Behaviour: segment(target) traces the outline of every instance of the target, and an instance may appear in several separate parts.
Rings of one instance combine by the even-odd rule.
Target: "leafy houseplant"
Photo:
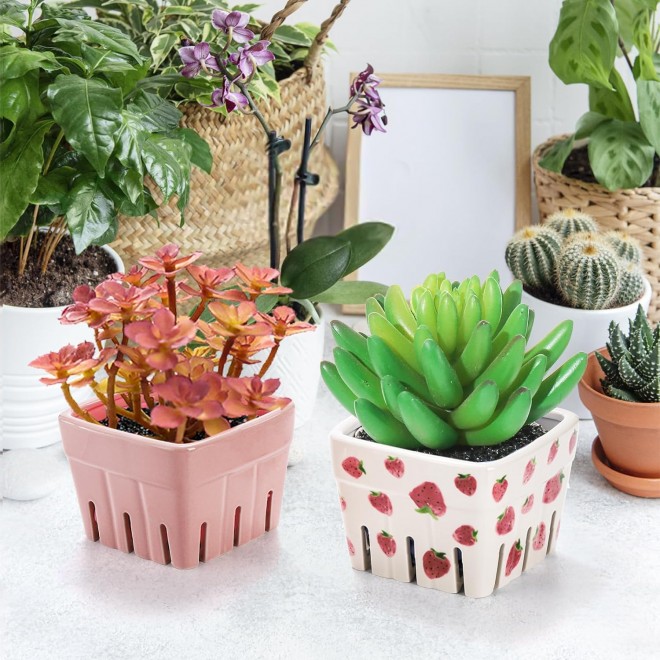
[[[0,241],[20,240],[19,276],[24,275],[31,255],[44,273],[58,244],[68,233],[78,254],[91,245],[101,245],[112,241],[117,233],[117,214],[140,215],[152,212],[158,205],[143,179],[150,175],[165,202],[175,195],[182,214],[187,202],[191,165],[210,169],[209,147],[193,130],[178,128],[181,115],[171,103],[140,87],[150,65],[127,36],[114,28],[92,21],[84,12],[45,4],[40,0],[32,0],[28,6],[8,0],[1,24],[21,33],[15,37],[4,31],[0,59],[4,99],[0,107],[0,134],[2,154],[0,176],[13,184],[6,186],[0,199]],[[38,253],[39,228],[45,228]]]
[[[371,336],[366,337],[334,322],[335,363],[322,362],[322,375],[329,389],[353,416],[332,432],[333,464],[343,502],[344,518],[353,566],[364,571],[370,561],[373,572],[409,582],[416,570],[418,584],[456,592],[464,579],[466,595],[483,597],[521,573],[523,549],[529,561],[539,561],[544,554],[522,547],[533,534],[533,550],[547,550],[552,543],[575,447],[577,418],[564,410],[551,411],[577,383],[584,371],[587,355],[578,353],[546,377],[546,371],[554,365],[570,340],[571,322],[562,322],[537,345],[526,349],[534,315],[521,300],[522,284],[517,280],[503,292],[496,271],[483,282],[475,277],[454,284],[442,274],[428,276],[423,285],[414,289],[409,304],[398,286],[390,287],[383,298],[370,298],[366,306]],[[524,426],[543,418],[559,422],[546,428],[535,424],[518,434]],[[498,569],[501,544],[506,544],[506,559]]]
[[[91,536],[115,548],[119,541],[103,539],[116,522],[112,517],[126,511],[132,536],[121,541],[125,548],[133,544],[137,533],[143,536],[142,556],[165,562],[164,543],[176,567],[190,567],[199,561],[201,542],[228,534],[227,526],[232,523],[231,540],[239,535],[240,508],[249,519],[258,514],[266,526],[254,523],[240,538],[249,540],[271,527],[278,514],[294,411],[289,399],[275,396],[279,381],[264,378],[282,342],[288,335],[313,329],[309,324],[300,323],[291,309],[280,305],[267,315],[258,311],[255,301],[261,296],[288,292],[272,282],[279,274],[271,269],[247,268],[238,263],[234,268],[214,269],[194,264],[200,253],[182,257],[175,245],[167,245],[124,275],[113,276],[93,289],[83,285],[76,290],[75,303],[64,310],[62,323],[84,323],[93,329],[96,342],[66,347],[37,358],[31,365],[46,371],[45,385],[60,384],[73,412],[60,417],[65,450],[71,459],[82,513]],[[130,500],[133,486],[148,489],[157,482],[168,492],[165,497],[155,491],[155,519],[143,520],[138,489]],[[80,406],[70,396],[70,388],[90,384],[100,402]],[[112,486],[98,500],[98,488],[117,471],[131,484],[116,495]],[[266,348],[268,356],[255,376],[242,377],[243,366],[255,363],[255,355]],[[145,539],[162,525],[166,539],[155,552]],[[227,550],[224,536],[223,547],[214,542],[204,556],[209,558]],[[226,500],[211,495],[224,483],[229,485]],[[181,301],[193,302],[190,314],[180,314]],[[135,451],[143,457],[141,465],[126,459]],[[85,450],[89,437],[96,439],[97,451]],[[163,474],[156,477],[149,466],[161,466]],[[104,367],[107,377],[98,379],[100,369]],[[207,310],[211,321],[200,319]],[[95,511],[90,520],[90,501]]]
[[[660,476],[660,346],[660,324],[653,330],[640,305],[634,318],[630,320],[628,333],[624,333],[618,323],[612,322],[608,330],[609,338],[605,348],[590,355],[588,368],[580,383],[580,396],[592,412],[599,436],[594,442],[592,458],[597,468],[610,483],[624,492],[646,497],[660,497],[657,481]]]
[[[550,45],[550,66],[564,84],[585,84],[589,86],[589,111],[580,118],[574,135],[558,143],[543,156],[541,166],[560,172],[577,139],[588,139],[589,164],[597,181],[608,190],[660,185],[660,167],[655,159],[660,152],[660,56],[660,31],[656,18],[657,0],[564,0],[557,29]],[[623,78],[616,67],[617,53],[629,69],[635,82],[638,118]],[[638,53],[633,63],[630,53],[633,47]]]

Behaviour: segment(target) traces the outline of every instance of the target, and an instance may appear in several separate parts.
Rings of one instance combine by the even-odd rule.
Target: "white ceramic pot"
[[[65,306],[46,308],[26,308],[4,305],[0,309],[0,394],[2,402],[2,449],[23,449],[44,447],[60,441],[58,414],[68,408],[59,387],[48,387],[38,381],[44,375],[41,371],[27,366],[33,359],[45,353],[56,350],[67,344],[75,344],[93,340],[93,333],[85,324],[71,325],[61,325],[58,320]],[[105,245],[103,249],[113,258],[119,272],[124,272],[123,263],[115,251]],[[92,396],[89,388],[72,390],[77,401],[84,401]]]
[[[353,568],[405,582],[415,581],[421,586],[456,594],[463,586],[465,595],[472,597],[487,596],[542,561],[555,546],[577,440],[578,417],[571,412],[557,408],[540,421],[547,432],[522,449],[495,461],[479,463],[447,458],[384,445],[352,437],[360,422],[352,416],[340,424],[331,433],[332,462],[339,493],[350,558]]]
[[[566,319],[573,320],[573,332],[564,356],[570,356],[578,352],[590,353],[603,346],[608,336],[608,328],[611,321],[622,324],[623,329],[627,328],[627,320],[634,317],[639,303],[647,313],[653,291],[649,283],[645,279],[645,292],[640,300],[627,306],[602,310],[584,310],[552,304],[539,299],[523,291],[522,302],[528,305],[535,312],[534,325],[528,346],[532,346],[548,334],[557,324]],[[575,413],[582,419],[591,419],[591,412],[582,404],[576,387],[561,404]]]

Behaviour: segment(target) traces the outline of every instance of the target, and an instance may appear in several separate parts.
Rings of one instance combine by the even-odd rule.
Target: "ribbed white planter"
[[[603,346],[608,337],[608,328],[611,321],[621,324],[627,330],[627,320],[633,318],[639,304],[648,312],[652,291],[649,282],[645,279],[645,292],[640,300],[627,306],[602,310],[584,310],[552,304],[539,299],[523,291],[522,302],[534,310],[535,316],[533,328],[528,346],[532,346],[544,337],[560,322],[566,319],[573,320],[573,329],[572,336],[564,355],[569,356],[579,352],[589,353]],[[582,419],[591,419],[591,412],[582,404],[576,387],[562,403],[565,408],[574,412]]]
[[[74,344],[93,340],[93,333],[85,324],[71,325],[61,325],[58,320],[65,306],[46,308],[26,308],[4,305],[0,309],[0,395],[2,403],[2,449],[23,449],[44,447],[60,440],[58,414],[68,408],[59,387],[48,387],[38,382],[44,373],[27,365],[38,356],[58,349],[67,344]],[[123,263],[115,251],[105,245],[103,249],[114,259],[119,273],[124,271]],[[74,397],[81,402],[92,397],[89,388],[73,390]]]
[[[384,445],[352,437],[360,422],[351,416],[331,432],[332,463],[339,493],[349,555],[354,570],[369,570],[376,575],[452,593],[463,590],[467,597],[484,597],[513,580],[543,560],[555,545],[577,440],[578,417],[571,412],[557,408],[540,421],[547,433],[521,449],[498,460],[479,463],[447,458]]]

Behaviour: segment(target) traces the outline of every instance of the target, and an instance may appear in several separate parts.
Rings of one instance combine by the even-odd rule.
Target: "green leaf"
[[[141,154],[143,141],[149,136],[149,132],[144,129],[142,123],[134,114],[124,111],[122,114],[122,125],[116,137],[116,148],[114,154],[121,164],[128,168],[133,169],[141,173],[143,172],[143,166]]]
[[[113,200],[104,190],[103,181],[93,174],[82,174],[75,182],[67,197],[65,204],[67,225],[72,237],[76,253],[79,254],[91,244],[97,244],[113,229],[113,225],[116,221],[116,214]]]
[[[643,9],[637,13],[633,19],[633,42],[639,53],[639,78],[646,80],[658,80],[658,76],[656,72],[653,57],[655,49],[651,32],[651,12],[647,9]]]
[[[53,116],[64,131],[67,142],[86,157],[102,178],[105,174],[105,170],[108,160],[114,149],[117,133],[122,129],[122,95],[120,90],[111,87],[106,83],[97,79],[87,79],[74,75],[59,75],[49,87],[47,93]]]
[[[183,141],[159,135],[150,135],[143,143],[142,158],[148,172],[162,191],[164,197],[163,204],[175,194],[181,197],[185,197],[188,191],[191,153],[191,147]]]
[[[255,303],[257,310],[263,313],[267,313],[271,311],[279,301],[279,296],[272,294],[265,294],[257,297]]]
[[[294,248],[285,258],[281,270],[281,284],[294,290],[292,296],[299,298],[310,298],[318,295],[326,291],[343,277],[351,257],[351,246],[349,242],[338,237],[317,237],[306,240]]]
[[[0,47],[0,73],[3,80],[21,77],[26,73],[34,69],[43,69],[47,71],[53,71],[61,68],[52,52],[46,51],[42,52],[30,50],[25,48],[8,45]]]
[[[39,74],[37,70],[31,70],[22,76],[10,79],[2,82],[2,92],[0,96],[0,117],[6,118],[15,124],[20,120],[30,123],[47,111],[40,99],[39,90]]]
[[[109,175],[110,179],[115,185],[129,200],[131,204],[138,205],[142,204],[143,188],[143,176],[140,171],[123,167],[119,163],[115,162],[114,166],[109,171]],[[121,204],[124,200],[115,199],[116,204]]]
[[[26,13],[26,5],[16,0],[0,0],[0,25],[10,25],[18,28],[23,29],[25,23]]]
[[[31,196],[37,186],[44,159],[42,146],[45,135],[54,123],[50,119],[29,125],[24,125],[18,128],[12,136],[10,144],[3,143],[0,161],[0,180],[3,184],[0,190],[0,240],[4,240],[17,222],[27,207]],[[12,182],[8,186],[5,182]]]
[[[351,247],[351,258],[343,275],[348,275],[373,259],[385,246],[391,238],[394,232],[394,227],[388,224],[380,222],[366,222],[357,224],[337,234],[337,238],[347,241]]]
[[[622,121],[635,121],[635,113],[625,83],[616,68],[613,68],[609,79],[613,89],[605,89],[591,85],[589,87],[589,106],[590,110],[601,114],[613,119],[618,119]]]
[[[564,0],[560,13],[559,23],[550,45],[550,66],[555,73],[565,84],[584,83],[607,89],[610,88],[609,76],[614,64],[617,48],[617,26],[616,15],[610,0]]]
[[[171,101],[168,101],[154,94],[140,90],[131,100],[127,108],[133,115],[139,118],[144,128],[151,132],[164,132],[177,128],[179,124],[182,114],[174,105]]]
[[[168,136],[181,140],[189,145],[191,149],[191,154],[190,159],[191,163],[210,175],[213,164],[213,157],[208,144],[195,130],[188,128],[179,128],[167,133]]]
[[[155,37],[150,46],[150,52],[153,62],[152,67],[155,71],[168,56],[173,48],[178,43],[178,39],[176,34],[172,32],[164,32]]]
[[[40,176],[37,187],[30,199],[30,204],[36,204],[52,206],[56,205],[61,206],[64,202],[69,190],[69,185],[77,173],[73,168],[67,167],[63,167],[52,170],[47,176]]]
[[[660,82],[653,80],[637,80],[637,93],[640,122],[643,131],[648,141],[654,148],[656,153],[660,154]]]
[[[540,166],[550,171],[561,173],[564,164],[573,148],[575,137],[574,135],[562,140],[557,141],[543,156],[539,162]]]
[[[275,39],[283,43],[295,46],[311,47],[312,40],[300,29],[294,26],[288,25],[282,25],[275,31],[274,36]]]
[[[608,121],[609,117],[606,116],[597,112],[588,111],[581,116],[576,125],[575,139],[583,139],[589,137],[596,127],[605,121]]]
[[[327,290],[313,297],[314,302],[334,304],[364,304],[367,299],[377,294],[385,295],[388,288],[387,286],[379,283],[368,281],[339,281]]]
[[[614,6],[617,18],[619,33],[625,47],[629,52],[632,47],[633,43],[633,20],[639,8],[638,0],[616,0]]]
[[[649,178],[653,169],[654,148],[649,144],[639,124],[631,122],[623,122],[614,119],[603,123],[595,129],[591,136],[588,147],[590,165],[598,182],[609,190],[628,189],[642,186]]]
[[[107,50],[89,46],[83,43],[80,46],[82,58],[87,65],[89,73],[93,73],[97,71],[104,72],[122,73],[130,71],[135,71],[136,67],[130,58]]]

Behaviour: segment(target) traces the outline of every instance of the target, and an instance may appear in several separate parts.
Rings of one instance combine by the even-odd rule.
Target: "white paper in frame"
[[[504,261],[505,244],[514,231],[530,223],[531,194],[530,147],[530,78],[514,76],[413,75],[383,74],[380,88],[388,118],[387,133],[373,133],[367,138],[358,127],[349,131],[346,162],[345,227],[372,220],[388,222],[395,227],[394,236],[383,251],[350,278],[400,285],[407,294],[431,272],[445,272],[453,281],[477,274],[482,278],[497,267],[504,282],[511,279]],[[343,305],[345,313],[363,313],[364,305]]]

